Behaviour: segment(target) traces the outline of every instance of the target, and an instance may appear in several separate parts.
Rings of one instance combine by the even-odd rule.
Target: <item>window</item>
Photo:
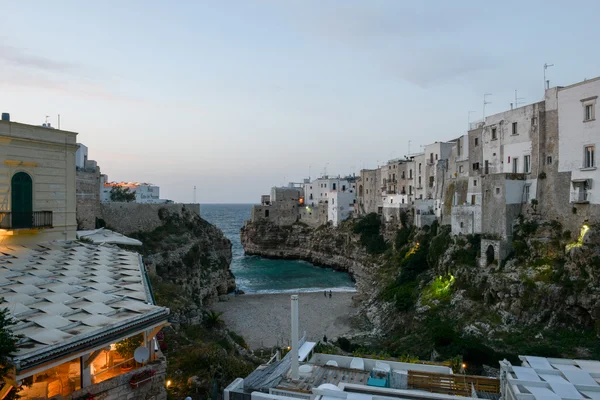
[[[394,172],[392,179],[394,181],[396,181],[396,177]]]
[[[594,104],[585,104],[584,107],[584,121],[590,121],[594,119]]]
[[[433,160],[434,162],[433,157],[433,153],[430,153],[430,164],[433,164]]]
[[[477,181],[475,178],[473,181],[473,186],[477,187],[475,186],[477,186]]]
[[[531,157],[530,155],[526,155],[525,157],[524,155],[524,173],[530,173],[531,171],[531,163],[530,161]]]
[[[515,157],[512,161],[512,173],[518,173],[519,171],[519,159]]]
[[[434,178],[433,176],[429,178],[429,187],[433,187],[434,183]]]
[[[473,170],[479,170],[479,163],[477,162],[478,163],[473,163]]]
[[[346,186],[344,184],[342,187],[342,191],[345,191],[346,190]]]
[[[333,183],[333,188],[332,186],[333,190],[336,190],[336,183]]]
[[[413,177],[413,171],[414,170],[410,169],[409,174],[409,178],[412,179]]]
[[[474,146],[478,146],[478,138],[475,138],[474,141]]]
[[[548,165],[552,164],[552,156],[547,156],[547,160],[546,160]]]
[[[435,160],[438,160],[438,154],[435,154]]]
[[[419,162],[418,169],[419,175],[421,172],[421,162],[420,164]]]
[[[595,146],[586,146],[584,150],[584,168],[594,168],[595,166]]]
[[[496,195],[499,195],[500,193],[500,188],[498,187],[495,188]]]
[[[517,126],[517,122],[513,122],[512,125],[512,133],[513,135],[517,135],[518,133]]]
[[[459,173],[462,173],[463,171],[463,167],[461,164],[459,167]]]
[[[497,131],[496,127],[493,127],[491,131],[492,135],[492,140],[496,140],[497,138]]]
[[[532,126],[536,126],[537,124],[537,117],[533,117],[532,116],[531,121]]]
[[[485,160],[485,174],[489,174],[489,161],[487,160]]]
[[[332,198],[331,200],[331,204],[334,205],[335,203],[335,198]]]
[[[460,227],[463,228],[463,222],[460,222]]]
[[[412,185],[409,185],[409,195],[412,195],[413,190],[411,189],[413,189]]]
[[[421,177],[418,177],[418,182],[419,186],[417,187],[421,187]]]
[[[475,205],[476,203],[476,197],[475,195],[471,195],[471,205]]]
[[[530,185],[525,185],[524,188],[524,192],[523,197],[524,203],[529,203],[530,189]]]
[[[402,179],[405,179],[405,171],[403,171],[402,174]]]

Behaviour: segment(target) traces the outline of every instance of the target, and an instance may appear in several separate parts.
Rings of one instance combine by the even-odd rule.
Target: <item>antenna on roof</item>
[[[546,80],[546,71],[549,67],[553,67],[555,65],[553,64],[549,64],[545,63],[544,66],[544,80],[545,90],[548,89],[549,89],[549,81]]]
[[[471,128],[470,121],[471,120],[470,117],[471,114],[477,112],[475,111],[468,111],[468,130],[472,129]]]
[[[489,93],[485,93],[484,95],[483,102],[483,120],[485,124],[485,112],[486,106],[487,104],[491,104],[493,102],[488,102],[487,100],[487,96],[491,96],[493,94]]]
[[[519,104],[524,104],[524,101],[521,101],[526,99],[523,97],[518,97],[516,88],[515,90],[515,101],[514,105],[516,109],[517,108],[519,107]]]

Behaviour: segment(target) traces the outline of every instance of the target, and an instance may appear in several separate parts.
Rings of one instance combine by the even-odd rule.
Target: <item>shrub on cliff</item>
[[[361,243],[366,249],[369,254],[381,254],[385,252],[387,248],[387,245],[384,238],[380,233],[381,225],[381,219],[379,215],[375,213],[370,213],[363,217],[359,218],[353,227],[353,232],[361,235]]]

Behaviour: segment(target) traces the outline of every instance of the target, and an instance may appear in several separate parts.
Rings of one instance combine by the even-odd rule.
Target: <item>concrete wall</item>
[[[31,177],[33,186],[33,211],[52,211],[53,228],[37,229],[17,229],[8,231],[1,239],[3,244],[14,243],[32,243],[53,240],[75,239],[76,227],[75,155],[78,148],[76,141],[77,133],[28,125],[7,121],[0,121],[0,192],[0,211],[11,211],[11,179],[17,172],[25,172]]]
[[[381,173],[380,168],[375,170],[361,170],[360,174],[361,174],[358,184],[358,191],[359,213],[362,214],[374,213],[378,212],[378,207],[381,206],[381,194],[379,184]]]
[[[96,217],[101,216],[100,205],[100,168],[92,170],[78,169],[76,172],[76,214],[78,229],[95,229],[96,223]]]
[[[469,234],[482,233],[482,209],[481,205],[461,205],[461,206],[452,206],[451,222],[452,234],[456,235],[461,234]]]
[[[299,207],[299,221],[308,225],[312,227],[317,227],[326,224],[328,220],[328,209],[327,204],[323,204],[319,206],[311,206]]]
[[[600,78],[559,89],[558,94],[558,114],[559,146],[558,172],[571,172],[571,180],[587,179],[591,181],[591,188],[586,188],[586,199],[591,204],[600,204],[600,171],[597,167],[598,163],[600,136],[600,108],[598,100],[600,93]],[[586,146],[595,146],[594,163],[591,168],[585,168],[584,161],[584,150]],[[591,120],[584,120],[584,107],[588,105],[592,106],[594,116]],[[579,190],[584,191],[582,184],[573,184],[570,189],[572,193],[572,200],[576,198]]]
[[[331,221],[333,225],[337,227],[341,222],[345,220],[353,213],[356,200],[356,194],[353,188],[345,191],[336,191],[330,193],[328,207],[328,221]]]
[[[88,147],[82,144],[78,143],[77,142],[78,148],[76,152],[76,167],[79,168],[85,168],[85,164],[88,158]]]
[[[165,358],[161,357],[155,361],[148,363],[145,367],[119,376],[74,392],[66,398],[71,399],[77,399],[89,393],[94,395],[96,399],[103,400],[163,400],[167,399],[167,392],[165,387],[167,362]],[[145,370],[150,369],[155,371],[155,375],[149,381],[142,384],[135,388],[132,388],[129,383],[132,376]]]
[[[175,212],[181,212],[183,208],[195,212],[200,216],[200,204],[183,204],[179,203],[159,204],[118,203],[104,203],[100,205],[100,217],[105,221],[106,226],[126,235],[132,233],[140,231],[151,231],[163,224],[159,217],[159,210],[162,208]]]

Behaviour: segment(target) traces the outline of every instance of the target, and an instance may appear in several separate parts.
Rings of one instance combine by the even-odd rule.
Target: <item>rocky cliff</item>
[[[266,258],[304,260],[318,266],[327,267],[340,271],[348,272],[359,288],[358,290],[362,293],[369,291],[369,277],[377,268],[377,260],[366,252],[365,248],[360,245],[360,239],[352,232],[351,225],[346,224],[338,229],[324,225],[315,229],[301,223],[297,223],[290,226],[277,226],[267,221],[261,221],[254,223],[247,223],[241,230],[241,242],[247,255],[258,255]]]
[[[174,318],[180,322],[197,323],[201,320],[201,307],[223,295],[235,289],[235,279],[229,268],[232,258],[231,243],[220,230],[203,219],[195,212],[184,207],[179,210],[167,208],[157,208],[157,215],[162,223],[150,231],[141,231],[130,233],[130,236],[141,240],[143,244],[141,251],[150,271],[154,290],[158,303],[170,307]]]
[[[361,313],[370,323],[372,337],[384,351],[415,355],[425,358],[461,356],[474,364],[493,363],[504,357],[515,358],[516,354],[525,354],[587,358],[600,356],[597,344],[600,331],[600,236],[598,227],[584,227],[580,233],[565,232],[558,222],[521,219],[515,230],[512,254],[502,262],[490,261],[486,267],[479,266],[481,235],[451,236],[449,226],[438,227],[437,223],[424,229],[383,227],[375,216],[347,223],[338,228],[324,227],[314,229],[298,224],[288,227],[278,227],[268,223],[248,224],[241,231],[242,242],[248,254],[279,258],[301,259],[320,265],[347,271],[356,279],[358,291],[362,294]]]

